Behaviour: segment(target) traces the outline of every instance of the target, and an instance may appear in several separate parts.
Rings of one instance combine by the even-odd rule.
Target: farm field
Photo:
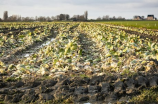
[[[158,29],[158,21],[100,21],[100,23],[103,23],[115,25],[125,26],[132,27],[142,28],[149,29]]]
[[[1,103],[47,103],[69,103],[119,103],[128,103],[126,102],[143,103],[158,102],[158,95],[157,91],[158,81],[158,32],[155,27],[155,30],[140,28],[136,28],[112,25],[105,22],[38,22],[23,22],[11,23],[0,23],[0,99]]]

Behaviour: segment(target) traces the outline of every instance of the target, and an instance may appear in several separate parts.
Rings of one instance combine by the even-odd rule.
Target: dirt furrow
[[[146,76],[142,75],[136,75],[131,77],[116,75],[112,75],[104,74],[99,76],[95,75],[93,75],[90,77],[83,77],[79,76],[78,77],[79,73],[74,71],[74,72],[76,76],[71,77],[72,72],[67,71],[65,74],[61,74],[60,77],[56,78],[47,78],[43,79],[39,78],[34,79],[34,78],[20,80],[8,79],[4,79],[0,81],[0,100],[4,102],[11,103],[27,103],[34,102],[38,103],[42,102],[46,102],[50,101],[52,104],[53,102],[60,103],[65,102],[70,103],[89,102],[93,104],[94,103],[98,102],[103,103],[107,103],[109,102],[114,103],[118,101],[122,101],[126,102],[129,101],[132,96],[139,94],[141,89],[157,86],[158,80],[158,75],[151,75]],[[68,99],[70,100],[65,100]]]

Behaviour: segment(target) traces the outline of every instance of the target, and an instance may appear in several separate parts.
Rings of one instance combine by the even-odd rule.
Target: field
[[[135,27],[140,28],[153,29],[158,29],[158,21],[96,21],[99,22],[109,24],[122,26]]]
[[[56,103],[91,103],[125,103],[130,102],[141,103],[158,102],[158,95],[157,91],[158,79],[158,31],[149,29],[128,27],[112,25],[106,22],[30,22],[8,23],[0,23],[0,90],[0,99],[1,103],[39,103],[43,104]]]

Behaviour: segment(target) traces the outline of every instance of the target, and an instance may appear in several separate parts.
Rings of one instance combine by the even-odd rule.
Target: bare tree
[[[18,15],[13,15],[7,18],[9,19],[6,20],[11,21],[17,21],[19,17]]]
[[[51,20],[52,19],[48,16],[46,19],[46,21],[50,22]]]
[[[67,19],[68,21],[70,17],[67,13],[65,16],[66,21]]]
[[[109,15],[106,15],[105,17],[108,21],[109,19]]]
[[[116,18],[114,15],[112,19],[115,20]]]
[[[40,21],[46,21],[46,18],[43,16],[41,16],[37,19]]]
[[[53,16],[51,16],[51,20],[55,20],[55,17]]]
[[[105,15],[107,16],[103,16],[103,20],[109,20],[109,15]]]
[[[118,20],[121,20],[123,18],[120,16],[119,15]]]
[[[88,11],[85,11],[84,16],[85,20],[88,20]]]
[[[76,17],[78,21],[80,16],[80,15],[77,15]]]
[[[60,15],[57,15],[56,18],[56,20],[60,20]]]
[[[3,19],[5,22],[8,18],[8,11],[4,11],[3,18]]]
[[[95,20],[101,20],[101,17],[99,17]]]
[[[35,15],[35,21],[39,20],[38,19],[37,15],[36,17]]]
[[[20,21],[21,21],[21,16],[19,15],[17,20]]]

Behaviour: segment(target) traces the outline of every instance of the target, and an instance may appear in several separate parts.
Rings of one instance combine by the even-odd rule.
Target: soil
[[[29,103],[33,102],[35,103],[39,102],[58,101],[59,103],[67,99],[71,99],[74,103],[80,103],[89,102],[93,104],[95,102],[105,103],[105,104],[109,102],[114,103],[118,102],[118,101],[122,102],[123,101],[127,103],[131,97],[136,95],[140,93],[140,90],[149,88],[150,87],[157,86],[158,82],[158,74],[152,75],[142,75],[144,74],[135,75],[128,77],[126,76],[128,75],[121,75],[113,74],[109,75],[108,72],[101,75],[95,74],[91,74],[84,72],[72,71],[68,71],[62,74],[61,73],[58,77],[50,76],[52,77],[40,76],[36,77],[24,79],[5,79],[5,78],[4,74],[0,76],[4,79],[0,80],[0,98],[1,102],[10,103]],[[80,76],[84,74],[85,76],[83,77]]]

